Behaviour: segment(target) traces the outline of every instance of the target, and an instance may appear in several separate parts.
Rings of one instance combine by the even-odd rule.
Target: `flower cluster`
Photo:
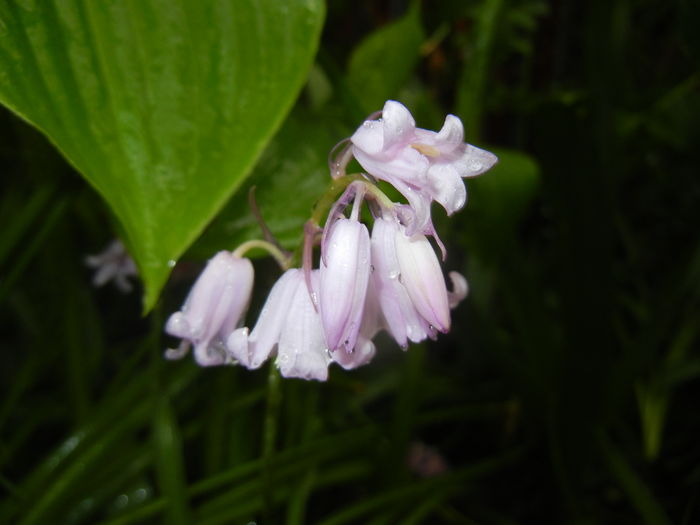
[[[183,340],[179,348],[165,352],[168,358],[181,358],[193,344],[195,360],[203,366],[237,363],[254,370],[273,355],[282,376],[325,380],[332,361],[349,370],[369,362],[377,351],[372,339],[383,329],[403,348],[450,330],[452,309],[467,295],[467,281],[458,272],[450,272],[452,291],[447,288],[441,265],[428,237],[433,237],[445,256],[445,251],[433,227],[430,212],[432,201],[440,203],[450,215],[465,205],[466,191],[462,178],[481,174],[497,162],[495,155],[463,142],[463,125],[457,117],[448,115],[439,133],[417,128],[409,111],[397,101],[387,101],[379,118],[367,119],[331,160],[332,197],[323,229],[318,224],[318,215],[324,211],[318,208],[305,227],[302,267],[292,268],[290,260],[273,241],[251,241],[230,252],[221,252],[211,259],[194,286],[181,311],[174,313],[167,322],[166,332]],[[253,285],[253,266],[243,255],[252,246],[267,248],[286,270],[273,287],[252,330],[242,325]],[[392,202],[376,185],[377,179],[392,184],[406,199],[408,204]],[[353,156],[365,172],[348,176],[345,170]],[[371,234],[361,215],[365,203],[371,215]],[[314,265],[314,247],[321,245],[318,265]]]

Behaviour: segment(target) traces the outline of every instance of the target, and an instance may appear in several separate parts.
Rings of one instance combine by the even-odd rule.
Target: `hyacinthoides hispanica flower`
[[[498,159],[493,154],[463,142],[464,131],[460,119],[450,114],[439,132],[417,128],[409,111],[397,101],[387,101],[382,112],[370,116],[350,138],[343,141],[331,152],[331,184],[316,206],[304,229],[301,266],[296,268],[292,257],[284,253],[264,227],[266,241],[248,241],[232,252],[220,252],[209,263],[194,286],[181,311],[170,316],[165,331],[183,339],[180,349],[167,351],[168,358],[182,357],[192,343],[199,365],[239,364],[253,370],[272,357],[282,376],[326,381],[330,364],[334,362],[349,370],[369,362],[377,351],[372,339],[381,329],[389,333],[401,348],[450,331],[451,311],[467,294],[467,281],[458,272],[450,272],[453,290],[448,291],[441,264],[428,237],[433,237],[445,260],[446,252],[432,224],[430,209],[433,200],[441,204],[449,215],[465,206],[466,191],[462,178],[478,175],[490,169]],[[262,247],[275,257],[284,271],[271,290],[252,330],[243,323],[253,284],[252,262],[242,256],[251,247]],[[409,203],[392,202],[376,184],[378,179],[392,184]],[[365,172],[347,175],[344,171],[354,156]],[[371,215],[371,237],[361,211],[366,203]],[[314,249],[319,245],[321,250],[315,265]]]

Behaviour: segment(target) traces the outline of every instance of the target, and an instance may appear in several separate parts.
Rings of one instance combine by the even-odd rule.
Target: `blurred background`
[[[101,252],[119,233],[106,204],[41,134],[3,108],[0,119],[0,522],[28,524],[243,523],[638,524],[700,523],[700,347],[700,68],[700,4],[691,0],[584,2],[568,0],[329,1],[319,50],[300,97],[246,181],[175,268],[153,312],[142,318],[140,283],[127,293],[111,283],[96,288],[85,257]],[[207,257],[260,234],[247,206],[247,188],[256,184],[259,207],[273,232],[289,247],[299,242],[303,222],[327,183],[327,152],[389,98],[405,103],[421,128],[439,129],[446,113],[457,114],[465,124],[467,142],[496,152],[502,161],[490,173],[468,181],[467,207],[449,220],[439,208],[432,213],[449,253],[445,268],[466,274],[471,294],[454,312],[452,333],[403,352],[386,336],[377,338],[378,354],[369,366],[349,372],[333,366],[328,383],[284,380],[270,388],[267,368],[252,372],[235,366],[201,370],[190,359],[166,363],[161,352],[176,342],[162,334],[164,318],[179,307]],[[258,260],[253,313],[280,272],[269,260]]]

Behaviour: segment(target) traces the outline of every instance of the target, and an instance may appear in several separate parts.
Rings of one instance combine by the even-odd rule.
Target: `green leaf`
[[[365,111],[369,113],[380,110],[387,99],[395,98],[399,90],[406,82],[420,58],[420,48],[425,38],[420,19],[419,2],[413,2],[407,13],[400,19],[377,30],[364,39],[353,52],[348,67],[348,82],[361,101]]]
[[[60,1],[12,0],[0,4],[0,101],[46,134],[72,164],[106,200],[121,223],[126,240],[146,285],[145,308],[153,307],[173,260],[178,258],[241,183],[293,103],[315,54],[324,13],[322,0],[300,0],[285,2],[274,0],[210,0],[194,2],[186,0]]]

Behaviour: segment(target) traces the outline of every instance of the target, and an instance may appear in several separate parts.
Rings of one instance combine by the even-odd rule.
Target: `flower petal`
[[[444,207],[448,215],[452,214],[463,207],[466,202],[467,195],[465,185],[458,172],[451,163],[436,163],[430,167],[429,171],[430,191],[430,196]]]
[[[473,177],[481,174],[487,171],[495,165],[498,161],[498,157],[492,153],[469,144],[465,144],[465,148],[461,155],[451,162],[461,177]]]
[[[465,278],[458,272],[453,271],[448,274],[452,282],[453,287],[453,291],[448,293],[449,306],[453,310],[468,294],[468,284]]]
[[[401,271],[396,251],[396,236],[399,231],[398,224],[388,219],[380,218],[375,220],[372,233],[372,263],[374,268],[372,289],[375,290],[388,331],[402,348],[407,348],[409,340],[416,342],[424,340],[429,334],[429,323],[419,315],[405,287],[401,282]]]
[[[328,376],[328,365],[331,359],[328,354],[323,329],[320,318],[313,305],[304,279],[299,277],[285,323],[281,331],[276,362],[282,376],[325,381]],[[318,270],[311,274],[312,289],[317,291],[319,283]]]
[[[268,358],[278,341],[292,302],[299,276],[303,279],[303,273],[298,269],[290,269],[285,272],[274,285],[260,313],[254,329],[249,334],[247,328],[238,329],[231,334],[226,343],[227,348],[234,358],[249,369],[256,369]]]
[[[336,221],[329,230],[325,254],[321,257],[319,300],[320,313],[329,349],[334,350],[342,347],[348,350],[354,348],[360,327],[370,271],[370,259],[369,236],[366,226],[358,221],[343,218]]]
[[[358,337],[356,346],[349,352],[343,349],[339,349],[332,353],[332,360],[337,363],[346,370],[353,369],[368,363],[372,359],[376,352],[375,344],[370,340],[362,336]]]
[[[382,111],[383,131],[383,150],[386,151],[397,146],[401,147],[409,143],[414,135],[416,127],[415,121],[407,108],[402,104],[396,101],[390,100],[386,102]]]
[[[425,236],[418,234],[409,237],[399,230],[396,235],[396,250],[403,283],[413,304],[420,315],[434,327],[441,332],[449,332],[450,324],[450,315],[447,292],[441,268],[434,250]]]

